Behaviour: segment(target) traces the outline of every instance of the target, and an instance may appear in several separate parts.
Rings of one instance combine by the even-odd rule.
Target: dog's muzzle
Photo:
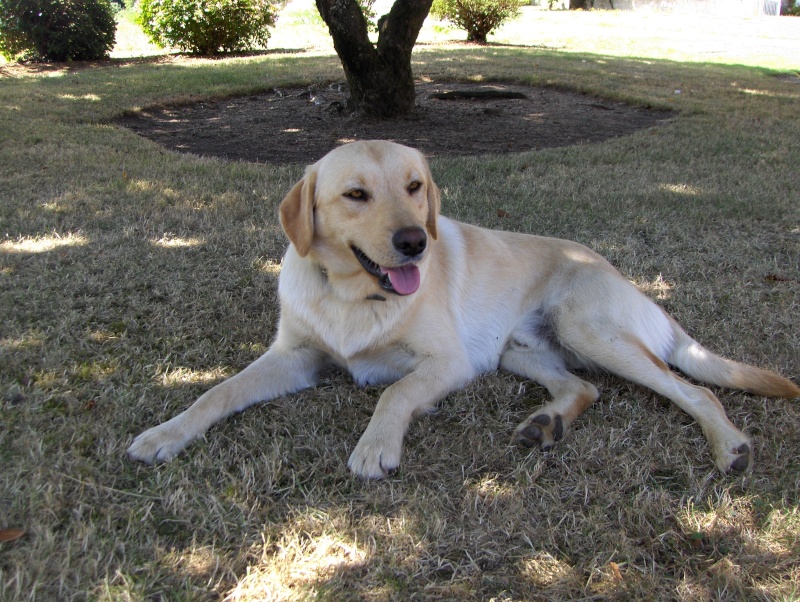
[[[402,296],[412,294],[418,290],[420,283],[420,275],[418,266],[413,263],[409,262],[397,267],[383,267],[372,260],[359,248],[353,245],[351,249],[363,268],[377,279],[378,285],[385,291]]]

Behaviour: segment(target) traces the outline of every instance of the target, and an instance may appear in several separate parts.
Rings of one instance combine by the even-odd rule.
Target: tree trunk
[[[417,36],[433,0],[396,0],[389,13],[380,19],[378,45],[373,45],[368,36],[368,24],[356,0],[316,0],[317,7],[331,34],[336,51],[342,63],[351,94],[350,101],[355,109],[376,117],[387,118],[410,114],[414,110],[415,102],[414,82],[411,67],[411,55]]]

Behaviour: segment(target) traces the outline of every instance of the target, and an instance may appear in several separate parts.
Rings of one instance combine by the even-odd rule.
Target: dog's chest
[[[391,383],[412,371],[416,360],[414,352],[393,338],[398,318],[388,312],[361,311],[350,309],[345,311],[335,308],[336,304],[327,303],[325,307],[313,310],[313,316],[320,320],[314,330],[316,346],[326,351],[335,363],[348,370],[356,381],[362,385],[373,385]]]
[[[312,308],[311,315],[319,321],[315,329],[315,333],[323,344],[334,354],[346,359],[352,358],[372,349],[381,349],[390,345],[396,331],[396,327],[402,316],[402,312],[397,310],[359,306],[355,307],[336,302],[324,301]],[[380,302],[371,302],[375,305]]]
[[[302,336],[315,346],[327,352],[343,365],[354,358],[370,350],[388,348],[398,337],[398,327],[407,312],[407,303],[397,300],[387,301],[343,298],[336,294],[319,268],[297,257],[291,247],[284,259],[284,264],[279,283],[282,311],[288,320],[303,331]]]

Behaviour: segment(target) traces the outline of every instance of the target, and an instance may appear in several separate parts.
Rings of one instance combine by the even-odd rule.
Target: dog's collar
[[[378,301],[386,301],[387,299],[382,295],[375,293],[376,294],[371,294],[364,298],[367,300]],[[323,281],[327,283],[328,281],[328,274],[326,269],[322,265],[318,264],[319,273]]]
[[[386,301],[387,299],[382,295],[375,293],[376,294],[371,294],[364,298],[367,300],[376,301]],[[327,283],[328,279],[328,274],[326,269],[322,265],[318,264],[319,273],[323,281]]]

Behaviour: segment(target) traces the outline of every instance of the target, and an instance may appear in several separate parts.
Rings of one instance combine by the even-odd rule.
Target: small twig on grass
[[[160,499],[160,496],[154,495],[155,494],[148,495],[121,490],[108,486],[95,483],[91,483],[61,472],[56,472],[56,474],[81,485],[104,490],[111,493],[115,493],[141,499],[152,500]]]

